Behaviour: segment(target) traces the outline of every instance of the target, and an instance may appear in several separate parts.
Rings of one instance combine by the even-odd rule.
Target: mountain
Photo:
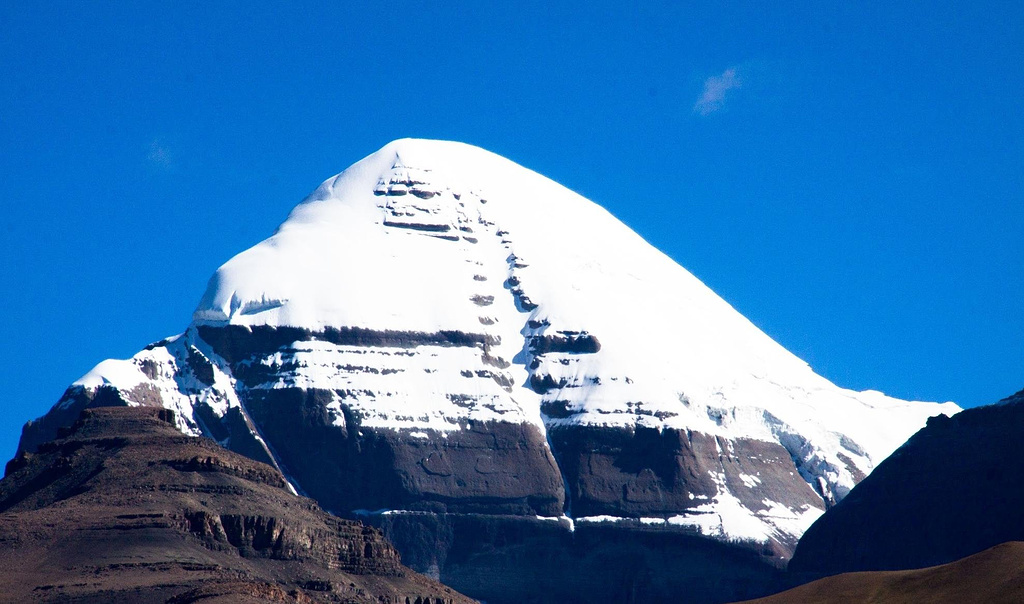
[[[48,415],[26,425],[19,448],[30,451],[88,407],[111,404],[173,408],[183,433],[208,435],[228,448],[279,468],[294,488],[340,516],[358,515],[384,529],[410,565],[489,602],[515,601],[537,587],[515,579],[529,567],[545,576],[543,552],[584,574],[563,573],[552,591],[576,581],[597,595],[644,593],[648,601],[682,588],[697,601],[750,595],[788,559],[801,533],[932,415],[956,413],[956,405],[898,401],[876,392],[854,392],[836,387],[761,332],[696,278],[594,203],[506,159],[461,143],[399,139],[325,182],[295,209],[272,237],[231,259],[213,275],[185,333],[151,345],[129,360],[107,360],[70,387]],[[654,579],[649,566],[706,553],[707,547],[744,560]],[[577,546],[598,533],[622,544],[601,557]],[[638,201],[659,193],[657,182],[638,187]],[[753,578],[725,587],[741,565]]]
[[[825,578],[766,598],[750,601],[744,604],[800,604],[811,602],[818,604],[846,604],[858,602],[883,602],[889,604],[916,604],[922,602],[937,604],[1015,604],[1024,601],[1024,542],[1007,542],[961,560],[938,566],[915,570],[862,572],[847,573]]]
[[[828,574],[856,571],[911,569],[948,563],[1007,541],[1024,541],[1024,518],[1019,511],[1024,507],[1024,452],[1018,444],[1024,420],[1024,390],[993,405],[968,409],[952,417],[938,416],[932,419],[852,491],[850,495],[817,521],[803,537],[789,566],[794,572]]]
[[[149,408],[90,408],[60,439],[43,444],[36,453],[23,452],[8,464],[0,492],[0,599],[7,602],[164,603],[322,602],[468,604],[471,600],[400,565],[398,553],[377,530],[325,514],[313,501],[291,494],[282,475],[271,467],[223,449],[208,439],[189,437],[176,430],[174,411]]]

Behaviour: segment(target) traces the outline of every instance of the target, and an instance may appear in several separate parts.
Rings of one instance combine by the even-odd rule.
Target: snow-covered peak
[[[770,356],[799,368],[804,364],[776,345],[700,282],[597,205],[550,180],[490,152],[462,143],[404,139],[392,143],[325,182],[295,209],[273,237],[233,258],[216,272],[194,315],[197,323],[287,326],[314,328],[345,325],[392,328],[474,328],[479,311],[454,302],[453,291],[466,290],[461,302],[467,303],[482,286],[462,276],[496,268],[499,274],[480,275],[501,285],[515,272],[531,302],[539,304],[527,317],[535,322],[556,323],[564,330],[595,329],[595,322],[610,324],[601,330],[604,339],[623,331],[632,344],[646,327],[663,339],[666,326],[684,328],[690,345],[676,351],[700,359],[724,351],[733,359],[739,350],[755,364]],[[498,255],[497,267],[486,261]]]
[[[412,139],[397,140],[325,182],[295,209],[273,237],[228,261],[214,276],[194,315],[197,322],[209,324],[284,325],[317,328],[333,325],[387,326],[400,329],[406,317],[418,326],[431,317],[411,317],[407,294],[428,295],[441,266],[444,272],[466,272],[448,263],[459,248],[450,241],[479,242],[473,235],[500,220],[509,228],[525,225],[516,242],[523,245],[542,243],[543,253],[558,256],[564,250],[598,242],[608,230],[621,230],[641,241],[598,206],[550,180],[487,151],[461,143]],[[450,301],[425,299],[415,306],[431,314],[434,321],[456,328],[461,320],[476,318],[459,307],[437,316],[438,305],[449,306]],[[595,240],[559,244],[573,233]],[[372,285],[354,293],[353,286]]]
[[[379,330],[489,332],[503,343],[509,360],[529,348],[530,337],[584,333],[601,347],[587,358],[545,359],[531,372],[574,387],[557,392],[576,421],[669,425],[770,437],[777,428],[763,418],[765,412],[790,429],[848,435],[877,462],[905,439],[905,429],[880,426],[872,410],[918,418],[938,411],[877,395],[839,390],[763,333],[681,266],[653,247],[601,207],[553,181],[497,155],[463,143],[402,138],[391,143],[321,185],[295,209],[272,237],[231,259],[216,272],[195,313],[194,322],[201,325],[291,326],[316,330],[345,326]],[[624,413],[626,403],[637,404],[641,412]]]
[[[229,260],[213,275],[184,336],[152,346],[129,361],[107,361],[77,383],[66,404],[78,404],[106,388],[133,404],[160,404],[177,409],[187,431],[207,433],[216,417],[249,425],[260,443],[259,420],[247,416],[247,401],[265,407],[275,391],[316,392],[325,421],[344,434],[353,427],[432,442],[485,425],[529,426],[539,437],[608,428],[608,433],[672,432],[687,445],[711,452],[710,467],[685,479],[665,478],[657,488],[682,502],[660,521],[692,527],[728,539],[756,535],[791,543],[825,505],[839,498],[934,414],[958,412],[956,405],[899,401],[875,392],[856,392],[836,387],[758,329],[691,274],[593,202],[540,175],[492,153],[462,143],[405,139],[391,143],[320,185],[269,238]],[[777,477],[793,477],[804,491],[783,502],[774,498],[782,488],[741,469],[739,456],[794,465]],[[715,496],[705,502],[684,496],[687,480]],[[613,480],[653,480],[648,470]],[[637,201],[659,192],[637,188]],[[633,515],[632,503],[623,503],[618,514]],[[426,470],[433,462],[427,457],[414,467]]]

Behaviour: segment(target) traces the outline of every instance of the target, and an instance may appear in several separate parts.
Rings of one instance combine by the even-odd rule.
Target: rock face
[[[853,571],[911,569],[952,562],[1009,540],[1024,541],[1024,450],[1020,445],[1020,432],[1024,422],[1024,390],[994,405],[969,409],[951,417],[937,416],[880,465],[841,502],[816,522],[801,540],[789,568],[796,572],[831,574]]]
[[[8,464],[0,491],[0,591],[5,601],[34,602],[265,602],[467,603],[472,601],[402,566],[396,549],[375,529],[325,514],[313,501],[293,495],[277,470],[226,450],[207,439],[184,436],[175,427],[173,411],[159,408],[90,408],[60,439],[40,445],[35,453],[21,453]]]
[[[682,527],[650,526],[639,520],[615,522],[577,522],[573,531],[568,528],[569,519],[513,517],[507,515],[392,513],[369,516],[368,521],[380,527],[401,552],[406,563],[431,573],[439,572],[445,583],[462,592],[477,594],[486,602],[546,602],[562,604],[585,604],[600,602],[631,604],[727,602],[777,591],[784,573],[770,563],[770,546],[751,544],[729,544],[704,537]]]
[[[805,528],[934,414],[957,412],[955,404],[911,403],[835,387],[757,329],[699,281],[593,203],[512,162],[464,144],[401,139],[319,186],[269,239],[233,258],[216,271],[184,334],[150,346],[127,361],[105,361],[73,385],[47,415],[26,426],[20,448],[31,451],[84,408],[108,404],[158,406],[175,410],[179,428],[279,468],[294,487],[336,514],[380,519],[387,510],[421,521],[425,532],[460,515],[501,516],[500,526],[526,523],[508,534],[529,534],[538,515],[571,552],[575,525],[617,522],[624,534],[661,530],[759,553],[766,573],[785,562]],[[495,589],[470,593],[492,602],[521,601],[528,593]],[[457,551],[472,551],[491,543],[486,535],[458,539]],[[428,570],[448,582],[456,572],[441,555]],[[429,552],[402,549],[408,560],[427,559]],[[469,557],[457,571],[469,577],[477,557]],[[418,543],[395,534],[398,543]]]

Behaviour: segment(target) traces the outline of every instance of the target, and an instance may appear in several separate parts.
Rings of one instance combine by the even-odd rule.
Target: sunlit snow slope
[[[280,465],[295,485],[334,510],[416,509],[570,516],[584,523],[621,520],[688,528],[716,539],[782,543],[783,556],[826,506],[839,498],[934,414],[958,412],[956,405],[898,401],[878,393],[844,390],[828,382],[750,323],[707,287],[596,204],[521,166],[481,149],[458,143],[407,139],[393,142],[323,184],[296,208],[273,236],[228,261],[214,275],[184,335],[151,346],[128,361],[105,361],[74,385],[50,414],[27,427],[22,447],[30,447],[83,406],[113,401],[176,407],[186,432],[206,434],[239,451]]]

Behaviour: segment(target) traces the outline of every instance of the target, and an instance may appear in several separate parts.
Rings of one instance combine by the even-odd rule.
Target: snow
[[[576,523],[592,523],[613,522],[630,521],[634,519],[630,518],[625,518],[617,516],[607,515],[596,515],[594,516],[590,516],[578,517],[574,519]]]
[[[198,335],[196,326],[294,326],[318,332],[330,327],[428,334],[456,332],[486,336],[489,347],[436,344],[353,346],[312,339],[254,361],[274,370],[272,380],[248,388],[316,387],[337,393],[329,408],[337,425],[344,425],[343,405],[359,416],[365,428],[405,430],[416,439],[463,429],[467,421],[531,422],[543,430],[559,425],[642,426],[696,431],[729,439],[750,438],[780,443],[791,452],[804,479],[840,497],[854,485],[856,472],[866,474],[934,414],[958,412],[957,405],[899,401],[874,391],[856,392],[836,387],[767,336],[680,265],[656,249],[598,205],[544,177],[492,153],[461,143],[407,139],[393,142],[320,185],[269,238],[229,260],[213,275],[184,335],[126,361],[105,361],[75,384],[91,390],[109,383],[124,391],[152,382],[166,405],[180,410],[186,432],[202,432],[191,420],[193,405],[207,403],[219,414],[240,403],[232,370]],[[769,516],[744,508],[722,482],[718,495],[686,514],[659,520],[729,539],[761,539],[802,530],[816,510],[775,509]],[[596,353],[530,351],[531,338],[555,336],[584,331],[601,343]],[[201,384],[183,367],[190,349],[202,353],[214,366],[215,384]],[[541,394],[530,388],[530,378],[548,376],[557,386]],[[569,412],[554,418],[542,411],[556,401]],[[151,379],[140,368],[147,359],[162,369]],[[745,488],[758,489],[760,477],[741,476]],[[658,193],[638,185],[637,201]]]
[[[742,504],[739,499],[728,490],[724,474],[708,472],[719,488],[712,502],[699,505],[683,514],[672,516],[662,521],[668,525],[693,527],[703,535],[723,538],[728,541],[742,541],[762,543],[774,538],[783,539],[800,535],[823,513],[821,509],[809,506],[794,510],[782,504],[764,499],[765,509],[753,510]]]
[[[96,388],[104,385],[115,384],[121,388],[130,389],[147,380],[146,376],[139,370],[138,366],[123,360],[108,359],[100,363],[84,376],[71,385],[89,388]]]
[[[343,346],[321,341],[296,343],[292,353],[279,353],[263,359],[263,364],[274,369],[276,381],[255,387],[268,389],[292,387],[329,389],[335,391],[334,401],[327,408],[335,411],[338,425],[344,425],[341,410],[343,399],[337,392],[345,393],[344,403],[360,415],[364,427],[399,429],[414,429],[420,434],[425,429],[442,432],[460,429],[460,420],[493,421],[509,416],[524,419],[522,410],[501,386],[491,377],[479,377],[476,372],[495,373],[497,369],[483,364],[478,349],[465,347],[421,346],[412,352],[398,348]]]
[[[744,484],[748,488],[753,488],[760,484],[761,484],[761,480],[758,476],[745,474],[740,473],[739,477]]]

